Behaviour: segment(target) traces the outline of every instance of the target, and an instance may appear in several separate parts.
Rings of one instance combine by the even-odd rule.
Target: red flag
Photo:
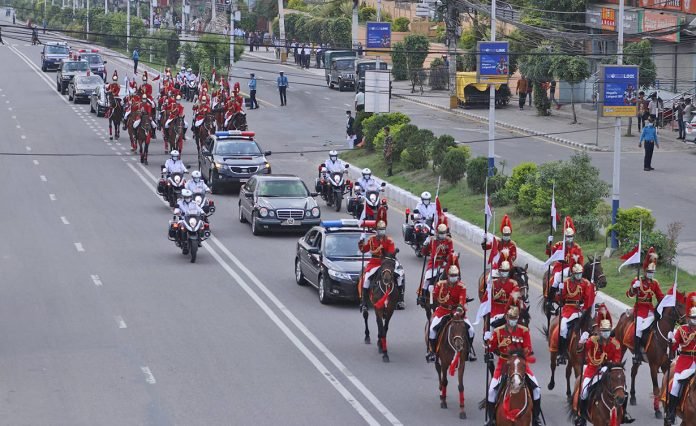
[[[158,75],[151,80],[153,81],[158,81],[160,79],[161,75]]]
[[[437,213],[438,221],[437,225],[442,224],[444,224],[448,226],[448,220],[442,209],[441,204],[439,198],[439,196],[436,196],[436,201],[435,199],[436,205],[436,209]]]
[[[629,259],[634,255],[637,253],[639,247],[637,244],[631,251],[621,256],[621,260],[625,260],[624,261]]]
[[[631,250],[620,258],[625,261],[618,267],[619,273],[623,267],[628,265],[635,264],[640,264],[641,262],[640,257],[641,253],[640,252],[641,250],[640,243]]]

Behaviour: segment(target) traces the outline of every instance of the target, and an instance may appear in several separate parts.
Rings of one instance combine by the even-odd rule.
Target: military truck
[[[326,51],[324,54],[324,62],[326,82],[328,86],[332,89],[337,85],[340,92],[345,88],[348,87],[352,88],[356,87],[355,71],[355,64],[357,53],[353,51],[346,50],[344,51]]]

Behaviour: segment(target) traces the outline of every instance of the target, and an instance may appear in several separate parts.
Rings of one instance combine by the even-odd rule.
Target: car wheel
[[[239,222],[242,223],[246,223],[247,221],[243,214],[243,212],[241,206],[241,201],[238,205],[238,210]]]
[[[334,84],[331,82],[329,82],[329,87],[330,89],[334,89]]]
[[[61,87],[60,83],[56,83],[56,88],[58,92],[61,92]]]
[[[42,64],[41,70],[44,72],[46,72],[46,67]]]
[[[303,274],[301,270],[301,265],[300,261],[297,257],[295,260],[295,275],[296,283],[301,286],[303,286],[307,283]]]
[[[257,213],[253,211],[251,221],[252,234],[256,236],[261,235],[261,231],[258,227],[257,222]]]
[[[318,294],[320,303],[324,304],[328,304],[330,301],[330,297],[326,288],[326,285],[323,274],[319,276],[318,285]]]
[[[74,98],[73,97],[71,94],[71,92],[69,88],[67,91],[68,96],[68,100],[71,101],[73,101]]]
[[[212,194],[219,194],[219,185],[217,181],[217,179],[215,179],[215,172],[212,170],[210,170],[209,173],[210,178],[210,182],[209,186]]]

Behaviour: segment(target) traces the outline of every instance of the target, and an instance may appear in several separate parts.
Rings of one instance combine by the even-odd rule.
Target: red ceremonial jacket
[[[489,351],[499,356],[493,379],[500,379],[508,357],[510,352],[522,350],[525,356],[529,356],[532,352],[532,347],[530,334],[528,328],[521,325],[517,325],[514,330],[510,330],[506,324],[495,329],[489,342],[488,341]],[[527,366],[527,374],[532,374],[528,361]]]
[[[498,277],[494,279],[492,282],[493,287],[491,293],[492,293],[491,314],[490,313],[491,318],[506,313],[513,293],[519,291],[518,283],[514,279]],[[487,300],[487,291],[484,295],[484,301]]]
[[[581,247],[577,243],[573,243],[573,245],[571,246],[566,245],[565,250],[565,254],[564,258],[565,264],[562,266],[571,268],[575,263],[579,263],[582,266],[584,266],[584,256]],[[559,250],[563,250],[563,241],[560,241],[550,248],[547,248],[546,253],[549,256]],[[554,273],[562,271],[561,263],[557,261],[553,269]]]
[[[499,255],[498,257],[498,261],[495,263],[493,257],[490,258],[489,263],[491,263],[492,269],[499,269],[500,263],[507,260],[512,266],[517,258],[517,249],[515,241],[510,240],[506,242],[501,239],[496,237],[494,241],[489,241],[486,246],[486,250],[492,250],[494,242],[496,245],[496,250]],[[507,249],[508,254],[505,257],[503,250]]]
[[[575,313],[582,313],[583,307],[588,310],[594,302],[594,291],[590,282],[583,277],[579,282],[574,280],[571,278],[567,278],[564,282],[562,290],[560,294],[560,300],[563,306],[562,311],[562,315],[564,318],[568,318]]]
[[[110,83],[107,87],[107,91],[112,93],[114,97],[118,97],[120,93],[120,86],[119,84],[114,82],[115,83]]]
[[[585,362],[586,368],[583,375],[585,378],[592,377],[596,374],[599,369],[607,363],[620,363],[623,356],[620,344],[616,338],[611,337],[603,343],[600,340],[599,336],[595,335],[589,338],[584,346]]]
[[[423,247],[422,250],[423,255],[429,256],[427,269],[431,269],[444,266],[449,254],[454,250],[452,239],[447,237],[443,240],[439,240],[435,237],[432,237],[428,245]]]
[[[459,306],[466,310],[466,287],[464,283],[460,281],[454,284],[450,284],[447,280],[441,280],[437,282],[433,291],[433,299],[437,302],[438,306],[433,314],[441,319],[444,315],[451,314]]]
[[[153,88],[152,90],[152,85],[148,83],[144,83],[141,85],[141,89],[145,95],[149,98],[153,97],[152,96]]]
[[[634,305],[634,308],[636,315],[642,318],[646,318],[655,308],[654,298],[658,304],[663,299],[664,295],[657,280],[651,280],[643,276],[640,281],[641,285],[638,289],[633,288],[634,279],[626,293],[627,297],[633,298],[635,301],[637,295],[637,300]]]
[[[372,234],[366,242],[360,241],[358,247],[362,253],[370,253],[371,257],[366,265],[365,270],[367,271],[375,267],[380,267],[382,257],[387,253],[394,253],[396,248],[393,240],[388,236],[380,238]]]
[[[677,358],[675,373],[680,373],[685,370],[690,368],[693,362],[696,362],[696,329],[692,329],[689,325],[681,325],[675,332],[675,341],[672,347],[672,352],[676,352],[677,348],[681,350],[680,354]]]

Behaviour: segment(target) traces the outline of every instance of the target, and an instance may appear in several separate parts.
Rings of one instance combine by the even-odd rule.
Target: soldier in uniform
[[[488,260],[491,265],[491,272],[493,277],[497,276],[500,263],[507,260],[511,266],[514,265],[517,255],[517,248],[515,242],[511,240],[512,225],[509,217],[506,213],[501,222],[500,229],[502,238],[489,241],[484,240],[481,244],[484,250],[491,250],[491,255]]]
[[[495,328],[493,332],[487,331],[484,337],[488,349],[485,360],[487,364],[493,361],[493,355],[498,355],[498,360],[493,377],[489,386],[487,398],[488,422],[485,426],[491,426],[495,424],[495,409],[498,393],[498,389],[510,352],[522,351],[527,360],[526,366],[527,370],[527,378],[533,386],[532,392],[533,402],[533,426],[541,426],[540,417],[541,413],[540,398],[541,394],[538,382],[530,367],[533,361],[532,356],[533,352],[530,333],[528,328],[518,324],[519,312],[517,308],[511,307],[506,314],[506,324],[500,327]]]
[[[109,92],[116,98],[120,95],[120,86],[118,82],[118,74],[116,69],[112,76],[112,82],[106,87],[106,91]],[[105,114],[108,118],[111,114],[111,107],[107,105],[107,110]]]
[[[386,235],[386,222],[381,220],[376,223],[376,234],[371,236],[365,241],[365,235],[362,235],[358,243],[359,250],[363,253],[370,253],[371,257],[365,266],[363,276],[361,277],[362,289],[361,305],[360,307],[361,311],[366,310],[369,302],[369,295],[370,279],[379,269],[381,265],[383,257],[387,254],[394,254],[396,250],[395,244],[392,238]]]
[[[634,280],[626,293],[627,297],[635,299],[634,309],[635,321],[634,352],[634,363],[640,364],[642,361],[641,342],[643,331],[647,330],[654,321],[655,302],[659,303],[663,299],[664,295],[661,289],[658,281],[654,279],[656,263],[651,261],[657,258],[654,247],[650,247],[644,266],[645,276]]]
[[[209,114],[211,111],[208,101],[207,95],[203,94],[200,98],[200,104],[194,107],[196,113],[194,121],[192,128],[193,133],[196,134],[198,133],[198,129],[203,122],[207,114]]]
[[[552,246],[550,239],[545,253],[549,256],[559,250],[563,250],[565,245],[565,253],[563,261],[555,263],[552,269],[553,277],[553,287],[556,288],[567,276],[574,264],[579,263],[581,266],[584,265],[584,257],[581,246],[574,242],[575,232],[575,226],[570,216],[566,216],[564,224],[564,232],[565,244],[561,240]]]
[[[492,299],[490,315],[490,325],[493,329],[499,326],[504,322],[504,317],[511,302],[510,300],[514,293],[520,293],[519,285],[514,279],[510,278],[510,270],[511,266],[508,261],[503,261],[499,267],[499,276],[492,281],[492,290],[491,288]],[[484,295],[484,302],[488,297],[488,291]]]
[[[434,362],[437,336],[443,325],[440,325],[445,317],[451,317],[453,314],[457,319],[462,318],[467,324],[468,328],[469,346],[470,350],[469,357],[469,361],[476,361],[472,351],[475,332],[473,327],[466,317],[466,286],[460,279],[460,272],[458,266],[450,266],[448,270],[448,275],[447,280],[441,280],[437,282],[433,291],[434,300],[436,301],[438,306],[435,310],[431,319],[429,331],[429,346],[426,358],[426,362]]]
[[[590,308],[594,302],[594,289],[592,285],[589,281],[582,277],[583,267],[577,262],[572,268],[572,275],[563,282],[558,287],[560,294],[561,313],[560,324],[560,337],[558,345],[558,358],[557,363],[560,365],[565,363],[566,359],[566,355],[567,337],[571,322],[581,317],[584,310]]]
[[[433,283],[437,281],[441,272],[444,271],[445,262],[448,256],[453,250],[454,246],[446,224],[440,223],[437,227],[435,238],[429,237],[422,249],[422,254],[429,257],[422,285],[422,289],[431,292],[433,289]],[[426,292],[422,291],[418,301],[418,305],[424,305],[426,298]]]
[[[668,403],[665,424],[674,425],[675,419],[676,409],[680,401],[681,395],[681,390],[684,383],[688,384],[688,380],[696,371],[696,306],[690,306],[688,313],[688,324],[682,325],[674,332],[670,331],[669,336],[672,341],[672,353],[679,353],[674,370],[674,375],[668,396]]]

